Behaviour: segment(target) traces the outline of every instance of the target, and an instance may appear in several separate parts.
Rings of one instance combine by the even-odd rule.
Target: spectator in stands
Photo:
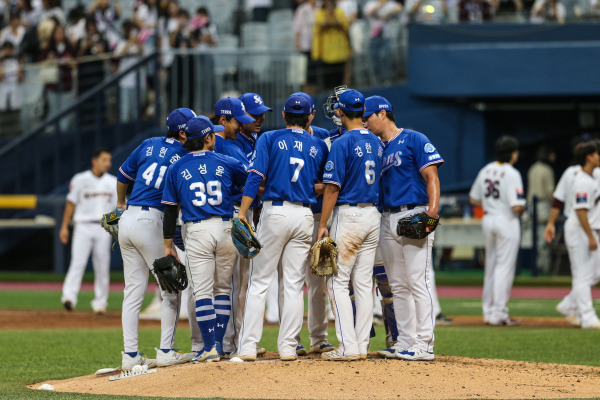
[[[203,50],[217,45],[217,40],[218,38],[216,25],[211,20],[207,8],[203,7],[199,7],[197,10],[195,15],[190,24],[190,30],[196,44],[196,48]]]
[[[157,0],[140,0],[135,9],[133,20],[141,30],[140,33],[140,39],[148,50],[153,49],[156,45],[155,31],[158,21],[159,16],[158,13]]]
[[[119,39],[119,33],[115,22],[120,18],[121,10],[121,6],[118,0],[111,1],[109,0],[94,0],[89,9],[89,14],[93,15],[96,20],[98,31],[104,34],[106,38],[110,43],[111,47],[115,45]]]
[[[317,66],[311,57],[311,51],[312,47],[316,7],[316,0],[306,0],[294,11],[293,23],[293,27],[295,38],[295,49],[303,53],[307,58],[308,62],[307,67],[306,82],[302,90],[307,93],[312,94],[315,90]]]
[[[16,6],[21,20],[22,25],[27,28],[34,27],[40,22],[42,11],[42,5],[40,1],[32,0],[17,0]]]
[[[252,21],[257,22],[265,22],[268,20],[268,16],[273,5],[273,0],[246,0],[246,9],[249,10],[252,16]]]
[[[14,55],[18,55],[20,45],[25,35],[26,29],[20,22],[20,18],[18,13],[11,13],[9,21],[9,25],[8,25],[0,31],[0,43],[10,42],[14,45],[13,49]]]
[[[565,23],[566,11],[564,4],[559,0],[536,0],[532,7],[530,21],[532,23],[536,23],[553,22],[562,24]]]
[[[546,146],[539,147],[537,155],[537,161],[532,165],[528,171],[528,194],[527,199],[529,207],[533,207],[534,203],[533,201],[534,195],[537,199],[537,210],[538,222],[543,222],[547,221],[552,201],[555,184],[554,170],[550,165],[555,162],[556,157],[555,153]]]
[[[49,114],[51,115],[61,110],[72,102],[72,68],[77,67],[74,60],[75,54],[75,50],[66,39],[65,28],[58,23],[55,27],[47,48],[43,49],[40,56],[41,61],[46,63],[48,67],[56,66],[58,70],[54,83],[51,78],[46,80],[45,89],[46,96],[48,103]],[[60,119],[59,126],[62,132],[66,131],[69,127],[71,118],[67,116]]]
[[[40,16],[40,21],[42,21],[53,18],[57,20],[60,25],[64,26],[66,23],[66,17],[61,5],[61,0],[42,0],[42,12]]]
[[[390,62],[390,43],[392,38],[393,28],[393,19],[402,12],[402,5],[392,0],[371,0],[366,3],[364,7],[364,12],[369,21],[370,27],[370,50],[373,73],[377,83],[389,83],[391,78],[390,73],[392,69]]]
[[[405,5],[409,22],[425,24],[437,24],[446,22],[448,17],[448,0],[406,0]]]
[[[77,91],[78,95],[82,95],[104,80],[105,73],[104,66],[104,60],[98,57],[109,51],[109,45],[102,33],[98,31],[96,20],[91,16],[85,20],[85,35],[77,44],[77,53],[78,57],[84,57],[79,64],[78,69]],[[99,94],[82,104],[82,109],[79,117],[82,124],[87,125],[96,122],[96,104],[100,102],[101,118],[104,114],[105,105],[102,91]]]
[[[214,66],[214,58],[207,50],[217,46],[218,38],[217,26],[212,22],[207,8],[199,6],[194,17],[191,22],[190,29],[198,50],[203,50],[196,58],[197,63],[196,68],[204,76],[213,76]],[[213,99],[217,98],[216,87],[213,79],[199,79],[199,89],[203,96],[197,96],[200,103],[197,104],[200,110],[210,110],[213,105]],[[197,72],[194,79],[198,78]],[[195,102],[190,104],[196,105]]]
[[[49,45],[51,38],[56,26],[61,24],[55,16],[50,18],[44,19],[38,24],[37,29],[37,37],[39,45],[39,49],[42,50],[46,49]]]
[[[459,0],[459,21],[462,23],[479,23],[492,21],[496,9],[497,9],[499,2],[498,0]]]
[[[66,32],[67,38],[71,45],[77,47],[78,42],[84,37],[85,33],[86,21],[86,17],[85,10],[83,6],[77,6],[69,11],[68,16],[68,23],[66,27]]]
[[[180,24],[179,11],[179,3],[175,0],[169,0],[167,4],[167,11],[166,30],[169,38],[174,31],[178,28]]]
[[[336,6],[343,10],[348,20],[349,26],[357,19],[358,15],[358,6],[356,0],[336,0]]]
[[[137,117],[136,108],[139,110],[140,104],[137,103],[137,96],[136,94],[139,81],[140,99],[144,99],[145,89],[145,75],[143,69],[137,70],[141,75],[138,80],[136,70],[125,75],[119,82],[120,96],[120,121],[125,122]],[[118,59],[118,73],[121,73],[131,67],[138,62],[143,54],[143,49],[138,39],[138,28],[132,20],[127,19],[123,23],[122,28],[123,38],[118,41],[115,51],[115,55]]]
[[[319,78],[321,88],[330,88],[338,86],[344,83],[344,75],[346,66],[346,62],[350,59],[351,51],[348,32],[348,21],[344,13],[340,8],[336,7],[335,0],[323,0],[321,9],[317,10],[315,14],[315,26],[313,36],[312,57],[314,61],[319,61]]]
[[[20,134],[20,124],[19,119],[21,107],[21,96],[19,84],[24,81],[24,74],[21,66],[18,60],[14,44],[10,40],[2,43],[0,54],[0,138],[4,138],[10,135],[16,135]]]

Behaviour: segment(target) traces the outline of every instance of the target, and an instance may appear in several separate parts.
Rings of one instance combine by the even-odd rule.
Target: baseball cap
[[[288,113],[299,114],[312,114],[312,109],[311,105],[309,101],[306,97],[299,94],[292,94],[286,101],[284,107],[284,112]]]
[[[363,94],[353,89],[349,89],[340,94],[339,98],[338,103],[333,106],[333,108],[339,108],[345,111],[360,111],[364,110],[365,99]]]
[[[295,95],[299,95],[305,97],[309,102],[311,106],[312,111],[315,111],[315,105],[313,100],[311,96],[306,93],[302,92],[296,92],[292,94]]]
[[[170,113],[166,120],[167,127],[170,132],[178,132],[183,129],[184,131],[187,121],[197,116],[191,109],[187,108],[178,108]]]
[[[215,103],[214,108],[215,115],[221,115],[232,116],[239,122],[244,124],[248,124],[254,122],[254,118],[251,117],[246,114],[245,106],[240,99],[229,97],[221,99]]]
[[[363,117],[364,119],[374,113],[376,113],[382,110],[392,111],[392,107],[390,103],[383,97],[379,96],[371,96],[365,99],[365,111]]]
[[[253,115],[260,115],[268,111],[273,111],[272,109],[264,105],[264,101],[258,94],[254,93],[243,93],[239,98],[244,105],[247,112]]]
[[[185,131],[188,139],[198,139],[202,138],[211,133],[217,132],[221,132],[224,130],[224,126],[220,125],[214,125],[207,117],[203,116],[197,116],[187,121]]]

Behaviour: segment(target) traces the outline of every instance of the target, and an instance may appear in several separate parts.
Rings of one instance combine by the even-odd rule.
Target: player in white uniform
[[[444,162],[440,154],[424,134],[411,130],[397,127],[391,105],[384,97],[373,96],[366,99],[366,111],[363,119],[365,126],[380,137],[385,148],[383,158],[380,207],[383,212],[381,224],[381,235],[379,244],[387,278],[393,294],[393,302],[398,332],[397,340],[393,347],[378,352],[382,357],[410,360],[433,360],[435,318],[431,284],[433,232],[423,239],[412,239],[398,235],[396,229],[398,220],[409,215],[425,212],[432,217],[437,217],[439,205],[440,189],[438,169]]]
[[[526,203],[521,176],[514,166],[518,159],[518,141],[510,136],[503,136],[495,144],[495,153],[496,161],[488,164],[480,171],[470,191],[470,199],[473,206],[482,206],[485,213],[482,222],[482,227],[485,240],[485,252],[486,256],[482,306],[485,323],[496,326],[510,326],[519,325],[520,321],[510,318],[507,307],[514,278],[520,241],[520,215],[524,212]]]
[[[343,126],[347,131],[332,144],[322,181],[326,185],[323,197],[323,204],[317,240],[330,235],[326,225],[333,211],[333,219],[331,229],[331,236],[338,246],[338,274],[328,279],[328,287],[336,324],[336,332],[339,344],[338,348],[322,354],[323,359],[336,361],[366,359],[369,346],[369,340],[373,317],[372,276],[376,250],[379,239],[381,215],[377,208],[383,149],[381,142],[376,136],[363,127],[362,119],[365,107],[365,98],[360,92],[350,89],[341,94],[335,108]],[[356,310],[355,318],[349,292],[350,279],[352,283]]]
[[[233,214],[233,192],[239,187],[243,186],[247,177],[246,167],[243,163],[231,157],[213,152],[215,144],[215,133],[223,131],[224,127],[220,125],[214,125],[206,116],[198,116],[187,122],[185,131],[187,136],[185,147],[189,152],[167,170],[162,201],[165,206],[165,217],[163,230],[165,255],[177,256],[173,243],[173,238],[179,206],[181,206],[183,222],[186,226],[186,267],[195,298],[196,320],[202,334],[204,349],[190,361],[219,361],[222,351],[222,343],[231,312],[231,280],[233,264],[237,253],[231,238],[231,218]]]
[[[296,360],[297,338],[303,322],[303,288],[305,277],[305,263],[311,244],[314,219],[310,206],[316,203],[316,190],[322,190],[322,184],[318,183],[327,154],[327,147],[323,141],[314,137],[305,130],[313,117],[310,102],[302,95],[291,95],[285,103],[283,115],[287,128],[263,133],[256,143],[255,154],[251,163],[238,217],[243,219],[264,180],[265,184],[263,196],[263,209],[257,229],[257,237],[264,246],[258,255],[251,260],[249,283],[238,349],[240,358],[248,361],[256,359],[256,347],[262,335],[266,291],[272,280],[280,259],[282,263],[284,299],[282,307],[278,345],[281,360]]]
[[[598,229],[600,229],[600,207],[597,203],[600,199],[600,181],[593,176],[594,169],[600,167],[600,157],[595,142],[584,142],[577,145],[574,152],[575,159],[582,168],[575,177],[572,189],[568,196],[571,197],[572,208],[565,223],[565,239],[571,263],[572,283],[572,298],[575,304],[576,314],[582,328],[600,329],[600,321],[593,307],[591,289],[595,273],[595,268],[600,262],[600,257],[598,249]]]
[[[92,169],[75,175],[71,180],[60,233],[60,239],[63,244],[67,244],[69,237],[68,225],[73,218],[74,224],[71,252],[71,262],[63,286],[63,291],[61,301],[67,311],[73,310],[76,306],[83,275],[91,252],[94,271],[94,290],[95,296],[91,303],[93,311],[97,314],[103,314],[106,310],[109,291],[110,250],[111,238],[102,228],[99,223],[103,214],[111,211],[115,206],[117,201],[116,184],[116,177],[107,173],[111,166],[111,154],[106,150],[96,150],[92,156]]]
[[[184,129],[188,120],[195,116],[191,109],[181,108],[173,111],[167,119],[168,132],[166,137],[157,137],[146,139],[132,153],[119,169],[117,188],[117,207],[125,209],[119,221],[119,242],[123,259],[125,284],[122,317],[124,348],[122,355],[122,369],[129,370],[136,365],[151,365],[166,366],[189,361],[195,353],[182,354],[173,348],[180,304],[180,295],[162,291],[161,338],[156,360],[149,360],[138,353],[138,340],[139,314],[148,282],[149,272],[153,267],[154,260],[163,257],[163,206],[161,201],[164,184],[164,177],[168,167],[188,152],[181,146],[186,140]],[[133,181],[133,188],[130,196],[126,203],[127,188]]]

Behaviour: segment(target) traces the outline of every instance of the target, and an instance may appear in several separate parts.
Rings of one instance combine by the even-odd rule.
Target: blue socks
[[[138,354],[137,350],[136,352],[128,352],[124,353],[131,357],[133,358],[137,356]]]
[[[217,319],[214,306],[213,306],[212,299],[203,299],[199,300],[196,300],[196,319],[201,332],[204,343],[204,351],[210,351],[215,344],[215,323]]]
[[[216,314],[216,324],[215,336],[215,341],[222,344],[228,322],[230,318],[231,310],[231,301],[229,296],[225,295],[220,295],[215,297],[214,306]]]

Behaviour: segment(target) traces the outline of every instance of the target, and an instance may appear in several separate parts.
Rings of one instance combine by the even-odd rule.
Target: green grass
[[[559,303],[560,299],[511,299],[508,304],[510,315],[514,317],[561,317],[556,311],[554,307]],[[482,315],[481,300],[477,298],[442,298],[440,301],[444,314],[452,316],[453,315],[478,316]],[[593,302],[597,312],[600,316],[600,298]]]

